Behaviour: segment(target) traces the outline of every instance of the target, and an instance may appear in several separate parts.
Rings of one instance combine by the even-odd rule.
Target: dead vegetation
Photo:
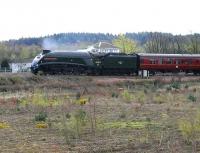
[[[196,152],[200,150],[200,121],[199,117],[200,95],[199,96],[200,86],[199,77],[158,77],[147,80],[134,77],[125,77],[61,76],[36,76],[27,74],[25,75],[0,75],[0,82],[0,148],[1,152],[25,152],[86,152],[128,152],[178,152],[182,153],[186,152]]]

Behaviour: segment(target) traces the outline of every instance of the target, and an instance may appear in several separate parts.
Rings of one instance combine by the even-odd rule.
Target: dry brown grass
[[[189,152],[194,151],[194,144],[185,141],[185,137],[180,130],[178,123],[183,120],[188,118],[193,119],[200,105],[200,94],[199,96],[200,86],[199,77],[157,77],[146,80],[134,77],[74,76],[34,76],[28,73],[24,75],[0,75],[2,81],[7,79],[7,82],[0,82],[0,123],[6,123],[10,127],[0,129],[0,148],[1,152],[25,152],[64,152],[123,152]],[[41,112],[45,112],[47,116],[44,122],[38,123],[34,117]],[[200,137],[195,137],[195,151],[198,151],[199,147]],[[173,88],[172,83],[178,81],[179,85],[177,89]],[[189,94],[197,98],[194,102],[188,99]]]

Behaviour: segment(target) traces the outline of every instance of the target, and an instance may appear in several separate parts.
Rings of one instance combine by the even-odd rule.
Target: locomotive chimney
[[[45,50],[47,49],[43,50],[42,54],[46,54],[52,51],[50,50]]]

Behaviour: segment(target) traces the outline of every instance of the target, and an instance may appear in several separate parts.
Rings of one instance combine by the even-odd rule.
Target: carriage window
[[[176,59],[172,59],[172,64],[176,64]]]
[[[192,64],[192,60],[190,58],[188,61],[188,64]]]
[[[186,60],[182,60],[182,64],[188,64],[186,65],[191,64],[192,64],[192,60],[188,59]]]
[[[154,59],[150,59],[150,64],[156,64],[156,60]]]
[[[166,62],[166,64],[172,64],[172,59],[168,58]]]
[[[179,59],[177,59],[176,62],[176,64],[181,64],[181,60]]]
[[[163,64],[163,61],[161,57],[159,60],[158,58],[158,64]]]

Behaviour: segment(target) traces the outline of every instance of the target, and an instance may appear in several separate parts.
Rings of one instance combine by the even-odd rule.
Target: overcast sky
[[[115,34],[129,32],[139,32],[150,31],[167,32],[175,34],[181,34],[200,33],[200,0],[0,0],[0,40],[16,39],[23,37],[33,37],[44,36],[49,34],[71,32],[92,32],[113,33]]]

